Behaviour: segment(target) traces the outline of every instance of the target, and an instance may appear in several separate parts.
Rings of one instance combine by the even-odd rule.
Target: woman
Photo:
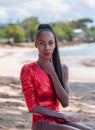
[[[78,118],[71,116],[69,116],[59,112],[59,102],[61,103],[63,107],[67,107],[69,102],[69,97],[68,78],[68,69],[66,65],[61,66],[60,61],[56,37],[50,25],[46,24],[40,24],[37,31],[35,45],[38,50],[39,54],[38,59],[37,61],[29,64],[24,65],[21,71],[21,75],[20,77],[22,85],[22,90],[24,94],[27,106],[29,110],[33,115],[32,130],[92,130],[92,129],[80,123]]]

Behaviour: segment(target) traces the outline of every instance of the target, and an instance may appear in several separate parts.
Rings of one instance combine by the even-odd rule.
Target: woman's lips
[[[45,52],[44,55],[47,56],[51,55],[51,53],[49,52]]]

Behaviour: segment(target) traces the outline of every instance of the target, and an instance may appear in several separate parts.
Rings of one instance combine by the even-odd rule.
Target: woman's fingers
[[[79,122],[81,120],[77,117],[71,116],[66,116],[65,120],[69,122]]]

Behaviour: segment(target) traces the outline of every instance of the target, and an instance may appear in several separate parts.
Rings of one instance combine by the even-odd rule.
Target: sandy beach
[[[28,54],[28,52],[32,52],[36,51],[35,48],[23,47],[19,47],[3,46],[5,47],[0,46],[0,96],[0,130],[30,130],[31,128],[31,115],[32,114],[28,113],[27,109],[22,92],[19,78],[21,67],[26,63],[32,62],[32,61],[36,60],[35,56],[31,57],[31,59],[26,58],[24,54]],[[66,57],[66,60],[64,56],[64,58],[63,62],[68,65],[69,69],[69,74],[70,98],[70,102],[68,107],[63,109],[60,105],[60,108],[63,113],[75,115],[80,117],[82,123],[87,124],[87,125],[93,127],[95,130],[95,59],[93,58],[87,58],[89,59],[75,57],[74,59]]]

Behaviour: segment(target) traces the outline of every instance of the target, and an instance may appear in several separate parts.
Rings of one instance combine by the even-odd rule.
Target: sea
[[[63,47],[59,49],[60,51],[60,55],[63,56],[61,55],[72,56],[89,56],[87,55],[91,56],[95,56],[95,42],[93,43],[91,43],[87,44],[87,43],[74,46],[70,47],[72,46],[68,47]]]
[[[69,61],[67,62],[72,61],[76,61],[80,59],[90,59],[88,58],[92,59],[95,59],[95,42],[91,43],[86,43],[78,45],[71,46],[59,47],[60,58],[63,62],[64,59],[66,62]],[[19,52],[14,55],[16,58],[19,58],[23,60],[24,61],[33,61],[37,60],[38,56],[38,52],[37,49],[30,49],[29,51],[23,52],[24,53]]]

